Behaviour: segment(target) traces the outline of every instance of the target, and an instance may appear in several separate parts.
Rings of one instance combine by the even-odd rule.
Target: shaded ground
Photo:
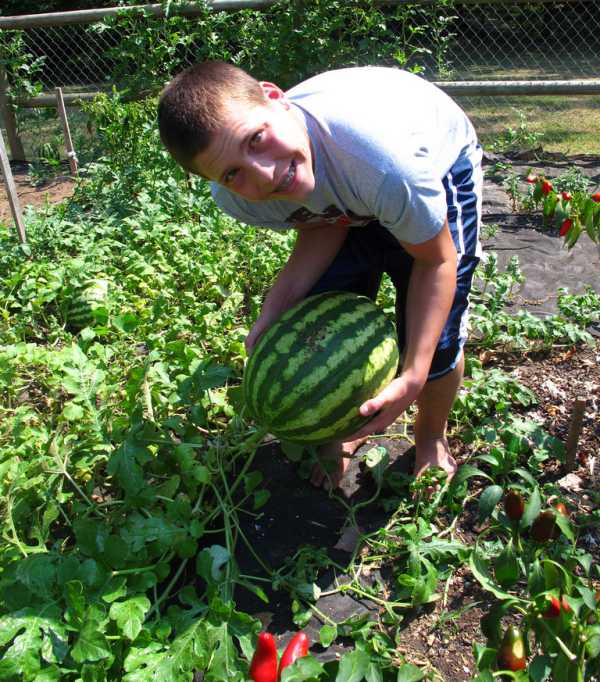
[[[585,419],[578,449],[578,469],[561,483],[564,491],[573,501],[572,507],[584,514],[591,509],[589,490],[600,487],[600,420],[598,415],[600,400],[600,342],[593,348],[577,350],[565,347],[537,356],[486,355],[486,365],[501,367],[538,394],[539,404],[526,413],[540,422],[550,433],[564,440],[568,431],[574,398],[582,396],[587,399]],[[298,467],[283,456],[277,443],[269,443],[260,450],[255,466],[263,472],[272,496],[258,518],[245,516],[244,532],[255,553],[270,567],[278,569],[304,545],[324,549],[332,559],[342,565],[349,560],[354,538],[343,532],[347,511],[335,497],[314,488],[298,475]],[[571,252],[564,250],[557,236],[543,232],[539,216],[514,214],[500,176],[492,174],[494,159],[487,166],[484,218],[486,225],[497,225],[495,234],[485,241],[485,249],[497,253],[501,265],[516,253],[526,280],[515,304],[542,315],[554,312],[557,286],[567,286],[572,293],[582,293],[589,284],[600,292],[600,250],[584,236]],[[474,673],[473,642],[483,642],[478,622],[487,609],[488,598],[465,568],[452,577],[443,598],[434,604],[406,614],[398,651],[410,661],[436,669],[446,682],[470,679]],[[288,593],[264,588],[271,599],[267,605],[249,592],[240,590],[236,595],[237,607],[259,617],[276,636],[281,647],[295,628],[292,622]],[[72,193],[72,181],[60,178],[35,189],[28,181],[26,168],[14,166],[15,175],[22,206],[60,200]],[[337,594],[320,598],[318,608],[336,621],[361,613],[376,617],[378,605],[346,595]],[[412,470],[411,444],[397,426],[384,437],[363,445],[359,455],[374,445],[385,445],[392,460],[391,469],[408,473]],[[547,164],[526,159],[514,161],[514,169],[525,174],[530,166],[556,177],[575,162],[596,183],[600,183],[600,159],[583,158],[572,160],[551,159]],[[373,480],[362,472],[357,458],[351,465],[340,493],[352,505],[370,498],[374,490]],[[377,502],[361,509],[356,518],[362,530],[371,531],[386,524],[390,514]],[[240,572],[258,576],[264,573],[250,552],[240,543]],[[466,543],[471,542],[475,532],[467,512],[457,528],[457,535]],[[588,548],[600,561],[600,532],[592,528],[584,538]],[[324,651],[313,645],[312,652],[328,660],[345,647],[342,642]],[[332,570],[321,571],[318,584],[325,591],[334,587]],[[0,193],[0,222],[10,222],[10,214],[3,187]],[[314,617],[305,629],[313,642],[318,640],[319,621]],[[461,442],[452,443],[459,459],[465,455]],[[560,479],[564,472],[552,472],[553,480]]]

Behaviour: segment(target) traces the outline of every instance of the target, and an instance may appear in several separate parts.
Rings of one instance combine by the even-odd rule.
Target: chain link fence
[[[407,67],[419,67],[426,78],[440,83],[484,81],[580,81],[600,78],[600,17],[597,0],[466,1],[422,3],[422,14],[415,12],[410,26],[402,26],[402,33],[395,35],[399,53]],[[44,157],[43,145],[60,138],[56,110],[25,109],[24,105],[41,104],[52,105],[54,87],[62,87],[69,103],[69,94],[124,88],[133,95],[146,88],[157,92],[169,76],[156,65],[161,58],[178,70],[196,61],[205,48],[204,42],[215,42],[219,36],[203,35],[199,27],[203,16],[180,17],[177,45],[169,45],[169,23],[159,15],[135,13],[135,18],[98,19],[91,23],[31,24],[24,28],[6,27],[6,19],[0,18],[0,62],[19,76],[19,90],[12,93],[18,103],[17,116],[27,158]],[[526,119],[533,128],[540,117],[557,113],[557,121],[568,120],[570,111],[590,117],[589,126],[597,128],[600,91],[595,95],[509,98],[500,94],[484,97],[476,93],[460,97],[460,103],[472,116],[482,137],[492,139],[511,127],[523,126]],[[84,117],[70,109],[76,133],[84,131]],[[164,29],[161,44],[164,55],[152,55],[157,33]],[[153,44],[145,40],[150,28],[155,31]],[[253,22],[252,13],[243,9],[248,22]],[[79,22],[85,13],[71,13]],[[188,26],[189,41],[182,40]],[[391,22],[388,31],[399,29]],[[600,153],[600,141],[593,151]]]

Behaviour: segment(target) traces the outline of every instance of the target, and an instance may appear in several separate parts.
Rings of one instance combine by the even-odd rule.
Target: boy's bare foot
[[[458,467],[456,461],[450,452],[448,442],[445,438],[437,438],[418,443],[420,444],[416,452],[416,457],[414,473],[416,477],[420,476],[427,468],[435,466],[440,467],[448,473],[448,481],[452,478],[456,472]]]
[[[340,484],[346,470],[350,463],[350,458],[355,452],[368,438],[363,438],[354,441],[329,443],[319,448],[319,457],[327,462],[326,467],[327,471],[319,464],[315,464],[311,473],[310,482],[316,487],[322,486],[327,490],[337,488]]]

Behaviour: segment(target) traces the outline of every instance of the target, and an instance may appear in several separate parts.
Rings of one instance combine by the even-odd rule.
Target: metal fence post
[[[8,96],[9,88],[8,80],[4,69],[0,64],[0,111],[5,125],[8,142],[11,152],[13,161],[25,161],[25,154],[22,142],[18,133],[16,117]]]

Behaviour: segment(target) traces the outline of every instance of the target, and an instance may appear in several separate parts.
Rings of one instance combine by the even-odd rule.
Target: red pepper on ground
[[[526,178],[526,182],[530,184],[535,184],[538,180],[538,176],[534,174],[529,174]]]
[[[515,626],[509,626],[506,631],[501,644],[498,650],[497,660],[499,669],[514,671],[526,669],[526,661],[525,646],[522,634],[519,628]]]
[[[552,191],[553,187],[552,183],[548,180],[544,180],[541,188],[542,194],[546,195],[550,193]]]
[[[597,193],[592,194],[592,200],[597,203],[600,203],[600,192],[595,192]]]
[[[561,194],[562,197],[564,201],[568,201],[572,200],[572,195],[570,192],[566,191],[562,191]]]
[[[253,682],[277,682],[277,650],[274,638],[269,632],[261,632],[259,635],[256,649],[251,662],[249,673]]]
[[[309,643],[307,635],[302,631],[294,635],[288,644],[280,660],[279,666],[279,670],[277,679],[279,680],[283,669],[295,662],[297,659],[307,655],[308,651]]]
[[[563,221],[559,231],[559,236],[563,237],[567,235],[571,228],[573,223],[572,219],[568,218]]]
[[[515,490],[508,490],[504,497],[504,509],[507,516],[511,521],[519,521],[523,515],[525,507],[525,503],[521,494]]]

